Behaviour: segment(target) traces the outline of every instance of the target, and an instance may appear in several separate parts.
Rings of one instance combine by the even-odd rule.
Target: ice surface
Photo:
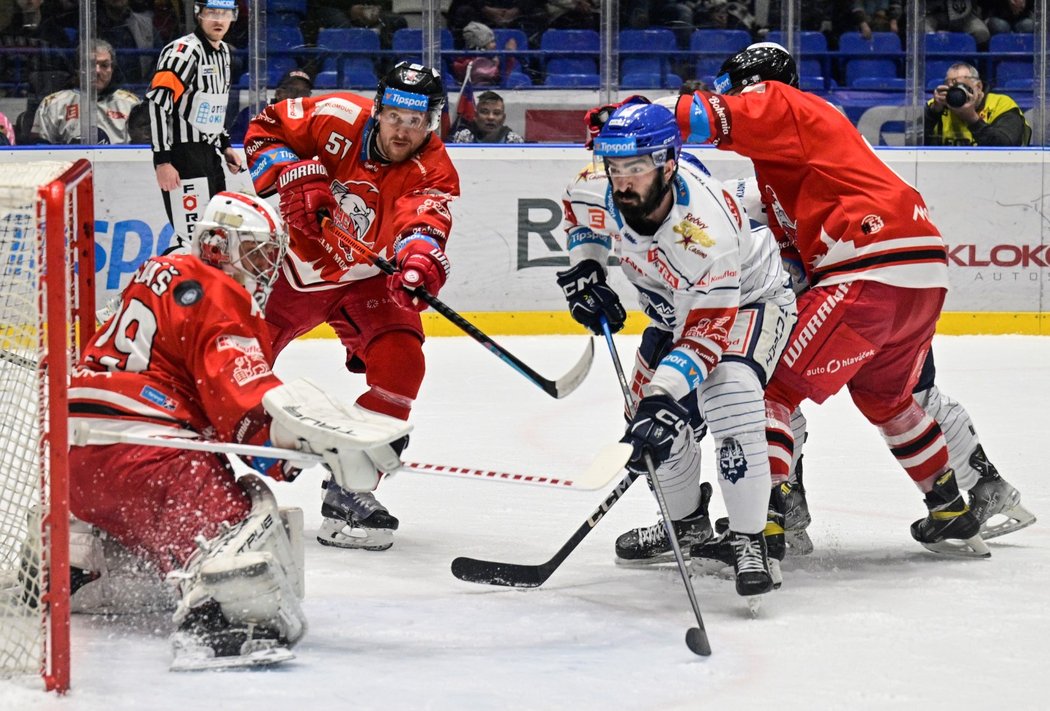
[[[16,682],[0,682],[0,708],[17,710],[216,709],[333,709],[376,710],[571,709],[581,711],[701,709],[1046,709],[1050,704],[1047,663],[1050,499],[1046,486],[1047,404],[1050,400],[1050,339],[1035,337],[937,337],[938,385],[970,410],[990,458],[1041,520],[1035,526],[991,542],[990,561],[937,558],[909,538],[908,525],[926,513],[920,495],[895,464],[879,437],[842,395],[808,411],[812,432],[805,459],[815,554],[784,563],[785,587],[766,597],[756,620],[728,580],[693,578],[714,652],[706,660],[690,654],[683,639],[695,621],[675,569],[624,569],[613,564],[613,541],[622,530],[654,521],[656,505],[643,483],[635,486],[542,588],[531,590],[492,588],[457,581],[448,568],[459,554],[528,564],[546,561],[603,498],[604,492],[577,492],[413,474],[397,475],[381,485],[377,495],[402,522],[393,549],[378,553],[321,547],[311,535],[319,525],[320,471],[310,471],[293,483],[273,485],[281,504],[303,506],[307,530],[305,610],[311,626],[292,663],[268,672],[169,674],[168,622],[163,615],[115,619],[74,617],[72,692],[63,699]],[[620,388],[601,342],[588,381],[565,400],[554,401],[468,338],[429,340],[428,375],[413,415],[416,428],[405,459],[563,476],[585,468],[594,452],[622,432]],[[293,344],[277,363],[282,378],[309,375],[352,397],[364,386],[344,371],[337,343],[315,341]],[[582,337],[505,337],[503,344],[549,378],[561,375],[580,355]],[[617,337],[628,368],[637,337]],[[712,459],[705,450],[705,479],[712,476]]]

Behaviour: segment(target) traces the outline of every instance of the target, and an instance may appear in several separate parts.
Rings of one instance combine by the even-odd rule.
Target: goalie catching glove
[[[377,486],[381,472],[391,473],[402,465],[399,456],[391,443],[406,436],[413,428],[407,422],[336,402],[320,386],[308,379],[302,379],[270,389],[263,397],[263,405],[272,419],[270,434],[274,445],[322,455],[338,486],[351,491],[371,491]]]
[[[431,237],[420,233],[414,233],[397,241],[395,245],[395,262],[400,270],[389,278],[388,285],[393,299],[400,307],[421,312],[427,308],[428,304],[419,298],[414,290],[421,288],[432,296],[436,295],[447,279],[450,269],[449,262],[439,243]]]
[[[292,164],[280,173],[277,185],[280,200],[280,211],[290,229],[294,229],[306,237],[319,240],[322,236],[320,218],[323,213],[334,215],[339,209],[332,192],[330,179],[324,165],[317,160],[304,160]]]
[[[605,316],[612,334],[623,329],[626,318],[626,313],[615,291],[607,284],[605,272],[601,265],[593,259],[587,259],[565,271],[557,273],[557,283],[561,287],[568,302],[571,315],[579,323],[596,335],[604,335],[600,317]]]

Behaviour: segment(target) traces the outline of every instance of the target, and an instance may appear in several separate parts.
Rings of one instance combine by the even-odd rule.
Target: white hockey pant
[[[719,484],[730,521],[731,530],[744,533],[758,533],[765,529],[770,493],[771,481],[766,434],[766,421],[763,386],[752,367],[737,361],[722,361],[700,387],[700,406],[708,427],[715,440]]]
[[[238,481],[251,498],[252,508],[248,516],[213,539],[200,542],[201,549],[187,564],[183,571],[172,576],[182,579],[182,597],[174,615],[175,624],[181,623],[191,609],[211,600],[218,603],[226,620],[233,626],[257,625],[275,629],[284,643],[291,647],[305,635],[307,623],[299,601],[304,592],[303,579],[302,512],[298,509],[288,509],[283,519],[272,493],[261,478],[247,474]]]

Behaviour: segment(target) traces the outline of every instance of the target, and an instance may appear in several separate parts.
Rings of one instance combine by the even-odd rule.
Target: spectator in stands
[[[10,21],[0,32],[0,46],[5,49],[26,48],[34,50],[25,54],[6,53],[0,56],[0,79],[6,83],[28,83],[31,74],[35,72],[70,72],[72,65],[72,53],[61,51],[72,48],[72,42],[60,22],[56,21],[57,6],[38,0],[17,0],[17,5],[10,17]],[[40,99],[39,93],[35,98]]]
[[[100,0],[97,5],[97,36],[105,40],[118,50],[148,50],[153,48],[153,16],[143,11],[133,11],[129,0]],[[133,83],[144,83],[150,75],[156,56],[120,53],[116,59],[124,80]]]
[[[471,22],[480,22],[494,29],[515,29],[523,31],[529,39],[531,46],[538,47],[540,34],[545,26],[544,3],[539,0],[452,0],[446,15],[447,25],[454,35],[460,34],[465,26]]]
[[[97,135],[91,144],[128,144],[127,120],[132,108],[141,101],[137,96],[121,88],[113,81],[114,63],[114,51],[111,45],[103,40],[96,40],[94,44],[94,85],[97,96]],[[80,104],[81,89],[75,87],[56,92],[45,97],[36,111],[31,131],[33,142],[55,144],[81,143]]]
[[[861,34],[865,39],[871,39],[872,32],[898,32],[898,22],[902,8],[899,0],[854,0],[851,9],[851,17],[855,30]]]
[[[469,65],[471,83],[475,85],[495,85],[500,83],[502,77],[509,73],[516,62],[512,56],[502,60],[498,55],[465,55],[454,59],[451,66],[452,74],[458,82],[463,82]],[[487,25],[479,22],[470,22],[462,30],[463,43],[466,49],[475,51],[486,50],[497,50],[497,45],[494,33]],[[503,46],[503,51],[511,51],[517,49],[517,41],[511,37]]]
[[[985,0],[983,4],[985,20],[989,30],[992,35],[1011,32],[1020,33],[1033,33],[1035,28],[1033,0]]]
[[[678,95],[690,95],[698,91],[710,91],[710,87],[703,80],[697,79],[689,79],[683,81],[682,85],[679,88]]]
[[[1016,102],[1007,95],[984,92],[984,86],[976,69],[970,64],[960,62],[952,65],[947,72],[944,83],[936,87],[925,111],[924,129],[926,145],[975,146],[1028,146],[1032,130]]]
[[[308,73],[297,69],[286,72],[278,82],[271,104],[289,99],[310,97],[312,93],[313,81]],[[245,107],[237,115],[229,129],[231,144],[243,144],[244,138],[248,124],[253,116],[250,107]]]
[[[485,91],[479,95],[477,103],[475,120],[465,127],[454,133],[451,139],[450,143],[524,143],[524,138],[505,125],[506,116],[503,97],[492,91]]]
[[[0,146],[7,146],[16,145],[16,137],[15,130],[10,121],[5,114],[0,113]]]
[[[745,4],[723,0],[709,0],[697,3],[693,21],[698,29],[744,30],[753,33],[755,26],[755,19]]]
[[[954,32],[964,32],[973,36],[979,46],[987,45],[990,35],[987,25],[979,16],[975,4],[970,0],[928,0],[926,7],[925,26],[927,32],[949,31]]]
[[[391,47],[393,34],[399,29],[408,27],[407,20],[402,16],[393,12],[391,0],[371,0],[367,3],[359,3],[352,0],[311,0],[309,14],[310,18],[323,28],[336,27],[352,27],[372,29],[380,36],[381,45],[386,48]]]
[[[151,146],[151,133],[149,111],[148,103],[141,102],[133,107],[128,115],[127,121],[128,143],[134,145],[138,145]]]
[[[551,0],[546,3],[547,29],[592,30],[597,31],[599,27],[599,9],[597,1],[587,0]]]

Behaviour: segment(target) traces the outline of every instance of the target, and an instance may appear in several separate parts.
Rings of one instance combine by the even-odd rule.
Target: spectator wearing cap
[[[469,67],[471,83],[475,85],[490,86],[499,84],[503,76],[510,72],[515,60],[511,57],[502,62],[500,56],[471,54],[458,57],[451,64],[452,73],[458,82],[463,82]],[[462,31],[463,43],[465,48],[472,51],[497,50],[497,45],[493,30],[483,23],[474,21],[467,24]],[[511,37],[502,48],[503,52],[517,50],[517,41]]]
[[[475,119],[460,130],[456,131],[451,138],[450,143],[524,143],[524,138],[505,125],[506,116],[503,98],[494,91],[485,91],[478,96]]]
[[[285,73],[278,82],[271,104],[290,99],[311,97],[313,86],[313,81],[308,73],[296,68]],[[239,112],[229,129],[231,143],[242,144],[250,120],[255,115],[251,113],[250,107],[246,107]]]

